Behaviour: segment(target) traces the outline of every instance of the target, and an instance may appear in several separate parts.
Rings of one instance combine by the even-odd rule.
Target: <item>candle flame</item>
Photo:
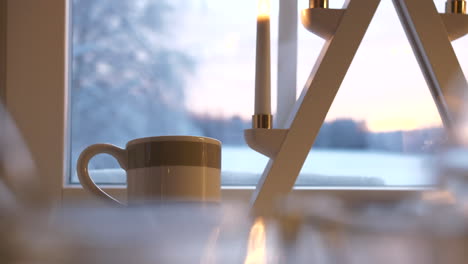
[[[269,19],[270,13],[270,0],[259,0],[258,5],[258,18]]]
[[[248,243],[247,254],[244,264],[266,264],[266,241],[265,226],[264,222],[262,218],[258,218],[255,222],[250,231]]]

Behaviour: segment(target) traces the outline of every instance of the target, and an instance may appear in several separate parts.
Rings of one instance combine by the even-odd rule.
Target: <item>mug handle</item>
[[[77,173],[79,180],[83,187],[92,193],[105,200],[109,202],[116,203],[120,205],[124,205],[123,204],[105,192],[95,184],[95,182],[90,178],[88,168],[88,164],[91,159],[96,155],[101,153],[108,154],[114,157],[118,162],[122,169],[127,170],[127,154],[126,150],[122,149],[110,144],[95,144],[86,148],[80,155],[78,159],[77,166]]]

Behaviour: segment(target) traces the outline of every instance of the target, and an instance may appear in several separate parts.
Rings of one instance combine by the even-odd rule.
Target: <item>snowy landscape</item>
[[[250,118],[253,113],[256,3],[250,0],[227,1],[213,0],[116,0],[112,1],[72,0],[72,14],[71,107],[71,138],[70,181],[77,184],[75,169],[77,157],[86,146],[98,143],[110,143],[123,148],[128,141],[134,138],[165,135],[190,135],[213,137],[223,142],[222,181],[224,185],[255,185],[269,160],[248,148],[243,140],[243,130],[250,127]],[[445,137],[437,111],[407,40],[390,1],[383,1],[357,53],[296,183],[302,186],[424,186],[432,184],[430,157],[445,144]],[[309,33],[299,25],[297,88],[299,94],[324,41]],[[99,183],[125,183],[125,173],[111,157],[99,155],[89,164],[93,177]],[[271,34],[272,40],[272,101],[273,113],[276,106],[276,56],[278,45],[278,0],[272,0]],[[466,42],[457,41],[453,44],[459,58],[467,58]],[[299,0],[299,9],[306,7],[309,1]],[[468,68],[468,61],[462,59],[460,63],[464,69]],[[333,8],[339,8],[343,1],[334,1]],[[436,0],[437,7],[442,9],[445,2]]]
[[[364,187],[401,186],[412,186],[416,187],[427,186],[433,184],[431,172],[433,168],[430,161],[431,155],[407,155],[362,151],[315,150],[311,151],[302,169],[301,174],[295,184],[299,186],[360,186]],[[226,186],[255,186],[268,161],[266,157],[253,151],[246,147],[224,147],[222,153],[222,184]],[[102,183],[125,183],[126,178],[124,170],[115,169],[101,169],[89,170],[95,181]],[[78,182],[75,172],[73,181]]]

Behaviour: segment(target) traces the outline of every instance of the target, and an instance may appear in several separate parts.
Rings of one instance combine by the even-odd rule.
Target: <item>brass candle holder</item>
[[[327,0],[309,0],[309,8],[328,8],[329,6],[329,1]]]
[[[252,116],[252,128],[257,128],[272,129],[273,125],[273,116],[270,114],[256,114]]]
[[[466,7],[467,5],[465,0],[448,0],[446,3],[446,13],[459,14],[466,14]]]

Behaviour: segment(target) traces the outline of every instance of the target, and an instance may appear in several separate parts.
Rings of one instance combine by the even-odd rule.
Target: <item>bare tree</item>
[[[191,74],[195,66],[194,61],[182,51],[175,49],[172,44],[169,23],[174,7],[166,0],[151,1],[145,0],[72,0],[72,74],[71,78],[72,146],[74,159],[85,146],[99,142],[109,142],[122,145],[128,140],[137,137],[170,134],[194,134],[197,130],[188,117],[184,105],[184,75]]]

